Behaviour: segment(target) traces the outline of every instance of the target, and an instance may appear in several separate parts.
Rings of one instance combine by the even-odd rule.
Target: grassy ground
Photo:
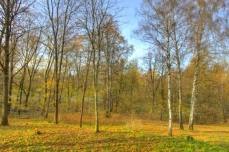
[[[195,131],[188,131],[185,125],[186,130],[180,131],[177,124],[173,124],[173,137],[167,137],[167,122],[132,119],[124,118],[120,116],[115,116],[110,119],[103,118],[100,123],[101,124],[99,133],[94,133],[93,119],[90,117],[86,117],[85,125],[80,129],[77,123],[75,126],[77,118],[73,115],[66,116],[61,116],[61,122],[57,125],[53,124],[50,120],[45,120],[40,118],[34,119],[10,119],[10,126],[0,126],[0,151],[44,151],[123,151],[162,151],[187,152],[217,151],[223,151],[221,152],[229,151],[229,126],[223,125],[217,126],[195,125]],[[193,136],[195,140],[187,140],[186,136],[190,135]],[[36,127],[42,134],[38,135],[35,132]]]

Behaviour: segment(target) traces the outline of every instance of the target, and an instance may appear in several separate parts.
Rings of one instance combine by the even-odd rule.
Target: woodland
[[[142,0],[142,4],[136,11],[136,16],[140,18],[138,28],[133,31],[133,36],[149,46],[144,57],[137,59],[129,59],[135,50],[134,45],[130,44],[121,31],[121,24],[122,12],[125,8],[121,1],[115,0],[0,0],[0,93],[1,125],[6,126],[10,125],[12,118],[29,118],[40,116],[51,120],[56,124],[60,123],[60,115],[75,114],[81,128],[85,116],[93,116],[94,132],[100,132],[100,118],[112,119],[113,115],[119,114],[131,118],[147,119],[168,122],[168,135],[172,136],[172,123],[178,123],[180,130],[184,129],[184,124],[188,124],[188,130],[195,130],[194,125],[205,124],[227,124],[229,116],[229,48],[228,44],[229,34],[229,7],[228,0]]]

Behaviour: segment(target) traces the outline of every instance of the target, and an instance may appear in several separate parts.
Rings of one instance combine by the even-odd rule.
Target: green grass
[[[160,134],[161,130],[159,130],[161,124],[155,125],[143,125],[136,127],[136,129],[127,125],[102,125],[99,133],[94,133],[94,127],[89,125],[84,126],[83,128],[79,128],[78,125],[63,123],[57,125],[46,121],[27,119],[28,120],[12,119],[10,126],[0,126],[0,152],[19,151],[89,151],[150,151],[187,152],[220,152],[220,151],[224,152],[229,151],[228,140],[225,138],[219,137],[219,142],[205,141],[196,139],[195,134],[197,138],[198,136],[197,132],[181,131],[179,134],[177,130],[174,136],[170,137],[164,134]],[[186,138],[186,134],[193,134],[195,139],[188,142]],[[35,132],[35,128],[41,131],[41,135],[37,135]],[[206,139],[205,134],[201,135]],[[155,131],[148,131],[149,129]]]

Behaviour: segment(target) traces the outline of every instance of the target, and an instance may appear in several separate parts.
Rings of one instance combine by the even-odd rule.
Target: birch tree
[[[224,7],[225,5],[223,0],[217,1],[219,0],[197,0],[195,1],[189,2],[188,6],[189,10],[187,14],[188,24],[189,22],[192,27],[192,35],[190,38],[190,43],[193,47],[194,53],[195,67],[193,81],[192,87],[191,104],[189,120],[189,129],[192,130],[194,129],[193,124],[194,124],[194,120],[195,108],[198,96],[198,94],[199,76],[202,62],[204,57],[208,55],[210,48],[219,42],[219,31],[218,27],[219,21],[218,19],[215,19],[215,16],[218,11],[218,9]]]
[[[188,4],[186,0],[175,0],[172,7],[172,14],[171,19],[174,24],[174,25],[172,28],[173,32],[172,33],[172,43],[175,54],[174,56],[178,74],[177,73],[178,89],[178,101],[179,107],[178,105],[179,111],[179,125],[180,129],[184,129],[183,123],[182,108],[183,93],[182,84],[182,71],[181,69],[184,58],[188,51],[187,43],[188,37],[190,34],[190,25],[187,24],[186,19],[187,16],[185,15],[187,4]]]
[[[168,135],[172,137],[172,120],[171,89],[171,73],[173,54],[172,36],[174,27],[176,24],[172,19],[174,6],[176,3],[175,1],[163,0],[162,1],[144,0],[142,4],[140,11],[139,9],[139,14],[142,19],[140,23],[139,24],[139,29],[135,32],[138,37],[143,41],[153,46],[156,46],[157,50],[163,52],[164,57],[166,64],[167,69],[168,89],[168,106],[169,116]]]

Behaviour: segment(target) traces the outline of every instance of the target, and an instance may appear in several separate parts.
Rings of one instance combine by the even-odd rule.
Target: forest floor
[[[128,151],[144,152],[147,151],[158,151],[191,152],[214,151],[221,152],[229,151],[229,125],[194,125],[194,131],[189,131],[186,124],[184,130],[179,130],[178,124],[173,124],[173,136],[169,137],[167,134],[167,122],[147,120],[142,120],[130,118],[128,119],[118,115],[111,118],[100,118],[100,133],[94,133],[93,118],[91,117],[84,117],[84,123],[82,128],[79,127],[75,115],[64,115],[60,117],[60,122],[57,126],[49,119],[40,118],[20,119],[13,118],[9,119],[10,126],[0,126],[0,152],[6,151],[8,152],[13,151],[87,151]],[[187,136],[192,136],[194,140],[187,140]],[[39,130],[41,134],[36,134],[35,129]]]

